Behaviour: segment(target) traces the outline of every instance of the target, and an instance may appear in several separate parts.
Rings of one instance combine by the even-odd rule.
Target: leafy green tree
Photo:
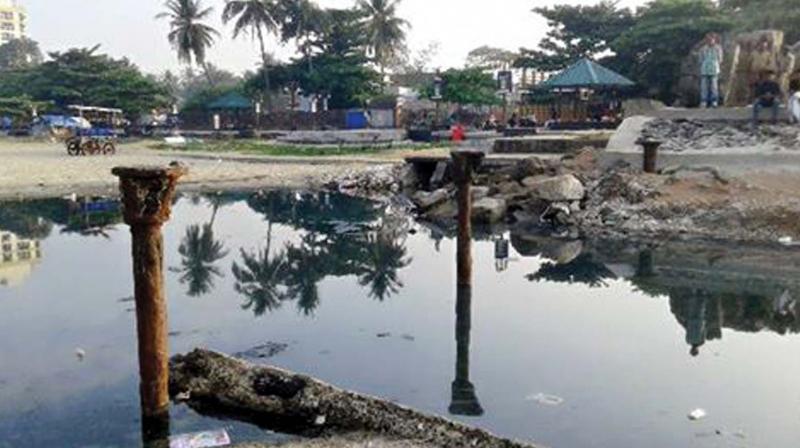
[[[272,0],[227,0],[222,17],[224,23],[234,22],[233,37],[236,38],[247,32],[252,38],[256,38],[259,42],[262,61],[261,73],[264,80],[264,91],[268,94],[271,90],[269,72],[270,57],[266,49],[265,38],[269,35],[277,35],[279,31],[280,13],[278,4]]]
[[[295,60],[284,66],[275,68],[276,80],[274,87],[300,87],[307,95],[329,96],[328,105],[334,109],[344,109],[363,106],[367,101],[377,95],[380,91],[379,75],[368,65],[369,60],[365,55],[365,39],[359,11],[344,9],[327,10],[330,18],[318,41],[314,43],[315,53],[311,57],[312,72],[305,68],[306,63],[303,59]],[[247,81],[248,90],[262,90],[264,86],[258,74]]]
[[[385,67],[398,52],[405,48],[406,30],[410,25],[408,21],[397,16],[397,10],[400,0],[358,0],[357,6],[365,17],[365,30],[367,34],[368,46],[374,53],[375,59],[381,70],[381,74],[385,74]]]
[[[120,108],[133,118],[154,108],[168,105],[170,100],[167,90],[153,78],[143,75],[136,66],[126,59],[114,59],[106,55],[97,53],[98,47],[90,48],[73,49],[63,52],[54,52],[49,54],[49,60],[37,66],[22,70],[11,72],[0,77],[0,97],[26,97],[33,101],[51,102],[57,109],[65,110],[70,104],[79,104],[106,107]]]
[[[0,46],[0,71],[17,70],[29,68],[41,64],[44,58],[37,42],[28,38],[24,38],[11,40]]]
[[[800,0],[720,0],[721,9],[731,14],[738,30],[747,31],[766,29],[776,29],[784,31],[786,43],[792,45],[800,41],[800,4]]]
[[[679,80],[681,65],[694,46],[709,32],[723,32],[733,27],[730,19],[710,0],[655,0],[646,7],[637,11],[634,24],[613,41],[611,46],[616,55],[607,61],[610,65],[648,89],[648,93],[669,104],[675,99],[675,89]]]
[[[487,46],[481,46],[469,52],[467,56],[466,65],[469,68],[477,68],[483,70],[495,70],[508,68],[520,57],[517,53],[499,48]]]
[[[488,105],[499,104],[502,100],[496,95],[497,85],[492,75],[476,68],[468,68],[466,69],[451,69],[441,74],[442,82],[443,80],[442,97],[442,101],[463,105]],[[424,92],[427,97],[432,96],[434,89],[433,85],[429,84]]]
[[[179,61],[191,66],[193,62],[200,66],[208,73],[206,62],[207,51],[214,43],[216,38],[219,34],[214,28],[204,22],[213,13],[213,8],[204,8],[200,0],[167,0],[165,4],[166,11],[159,14],[155,17],[170,19],[170,31],[167,38],[176,51]],[[210,76],[209,83],[213,84]]]
[[[521,54],[514,65],[518,67],[527,67],[546,72],[558,71],[582,58],[594,58],[610,50],[610,43],[621,33],[633,25],[634,19],[630,10],[626,8],[622,9],[618,7],[618,0],[604,0],[595,5],[558,5],[551,7],[537,7],[533,11],[546,19],[549,27],[546,37],[540,42],[537,49],[522,49]]]

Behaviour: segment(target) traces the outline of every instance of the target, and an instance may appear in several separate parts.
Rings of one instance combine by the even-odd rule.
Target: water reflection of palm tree
[[[188,283],[188,295],[192,297],[202,296],[210,292],[214,286],[214,277],[223,277],[222,272],[214,265],[229,253],[225,250],[223,243],[215,239],[212,223],[201,225],[192,225],[188,227],[179,247],[178,251],[182,257],[181,266],[178,270],[182,275],[179,280],[183,284]]]
[[[405,238],[398,235],[398,231],[384,226],[376,233],[367,237],[366,253],[359,277],[360,286],[370,286],[370,297],[382,301],[395,294],[404,286],[398,275],[398,271],[406,267],[411,263],[411,259],[407,257],[407,250],[405,246]]]
[[[328,267],[324,264],[330,260],[326,251],[322,249],[316,241],[316,235],[312,233],[303,237],[299,245],[287,247],[288,270],[286,280],[288,299],[297,300],[297,308],[307,316],[313,314],[320,302],[318,283],[328,275]]]
[[[232,272],[236,280],[234,287],[236,292],[244,296],[246,301],[241,307],[246,310],[251,309],[257,317],[268,311],[276,310],[288,296],[282,285],[282,281],[287,269],[286,255],[285,251],[281,251],[273,256],[271,252],[271,238],[267,238],[267,246],[261,251],[250,253],[240,250],[242,265],[234,262],[232,266]]]

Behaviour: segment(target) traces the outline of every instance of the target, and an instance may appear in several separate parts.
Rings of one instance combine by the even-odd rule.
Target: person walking
[[[704,45],[701,48],[699,53],[700,63],[701,95],[701,107],[718,107],[720,102],[719,93],[719,79],[724,56],[723,48],[720,44],[718,35],[714,33],[709,33],[706,37]]]

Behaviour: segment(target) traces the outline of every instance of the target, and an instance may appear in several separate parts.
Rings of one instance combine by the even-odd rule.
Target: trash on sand
[[[85,350],[78,348],[75,350],[75,354],[79,361],[83,361],[85,359],[86,355],[86,354]]]
[[[219,430],[199,432],[179,435],[170,437],[169,448],[212,448],[230,445],[231,441],[228,434],[223,428]]]
[[[170,136],[164,138],[164,142],[168,145],[184,145],[187,143],[187,139],[185,137],[181,136]]]
[[[558,396],[541,393],[536,394],[528,396],[525,400],[535,402],[538,404],[550,406],[558,406],[564,403],[564,399]]]
[[[696,421],[703,419],[707,416],[707,412],[703,409],[698,408],[690,412],[688,415],[689,420]]]

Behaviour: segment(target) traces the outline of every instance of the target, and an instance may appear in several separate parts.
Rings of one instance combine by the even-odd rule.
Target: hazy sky
[[[40,42],[42,49],[48,51],[101,44],[103,51],[117,57],[126,56],[146,71],[155,73],[179,67],[175,56],[166,40],[168,25],[165,20],[154,20],[155,15],[163,9],[163,0],[19,0],[28,8],[30,37]],[[412,51],[426,46],[429,42],[436,41],[442,45],[437,64],[442,67],[462,66],[467,52],[483,44],[515,50],[522,46],[534,46],[546,31],[546,22],[530,11],[534,7],[560,3],[593,4],[595,0],[403,0],[398,12],[413,25],[408,34],[409,45]],[[218,19],[225,0],[204,0],[204,4],[215,7],[214,24],[223,36],[209,54],[209,62],[237,72],[255,68],[258,62],[257,47],[246,37],[234,42],[230,37],[230,29],[222,26]],[[318,0],[319,5],[331,7],[346,7],[354,4],[356,0]],[[292,55],[292,49],[273,42],[271,46],[279,58],[286,59]],[[637,6],[645,4],[648,0],[621,0],[624,6]]]

